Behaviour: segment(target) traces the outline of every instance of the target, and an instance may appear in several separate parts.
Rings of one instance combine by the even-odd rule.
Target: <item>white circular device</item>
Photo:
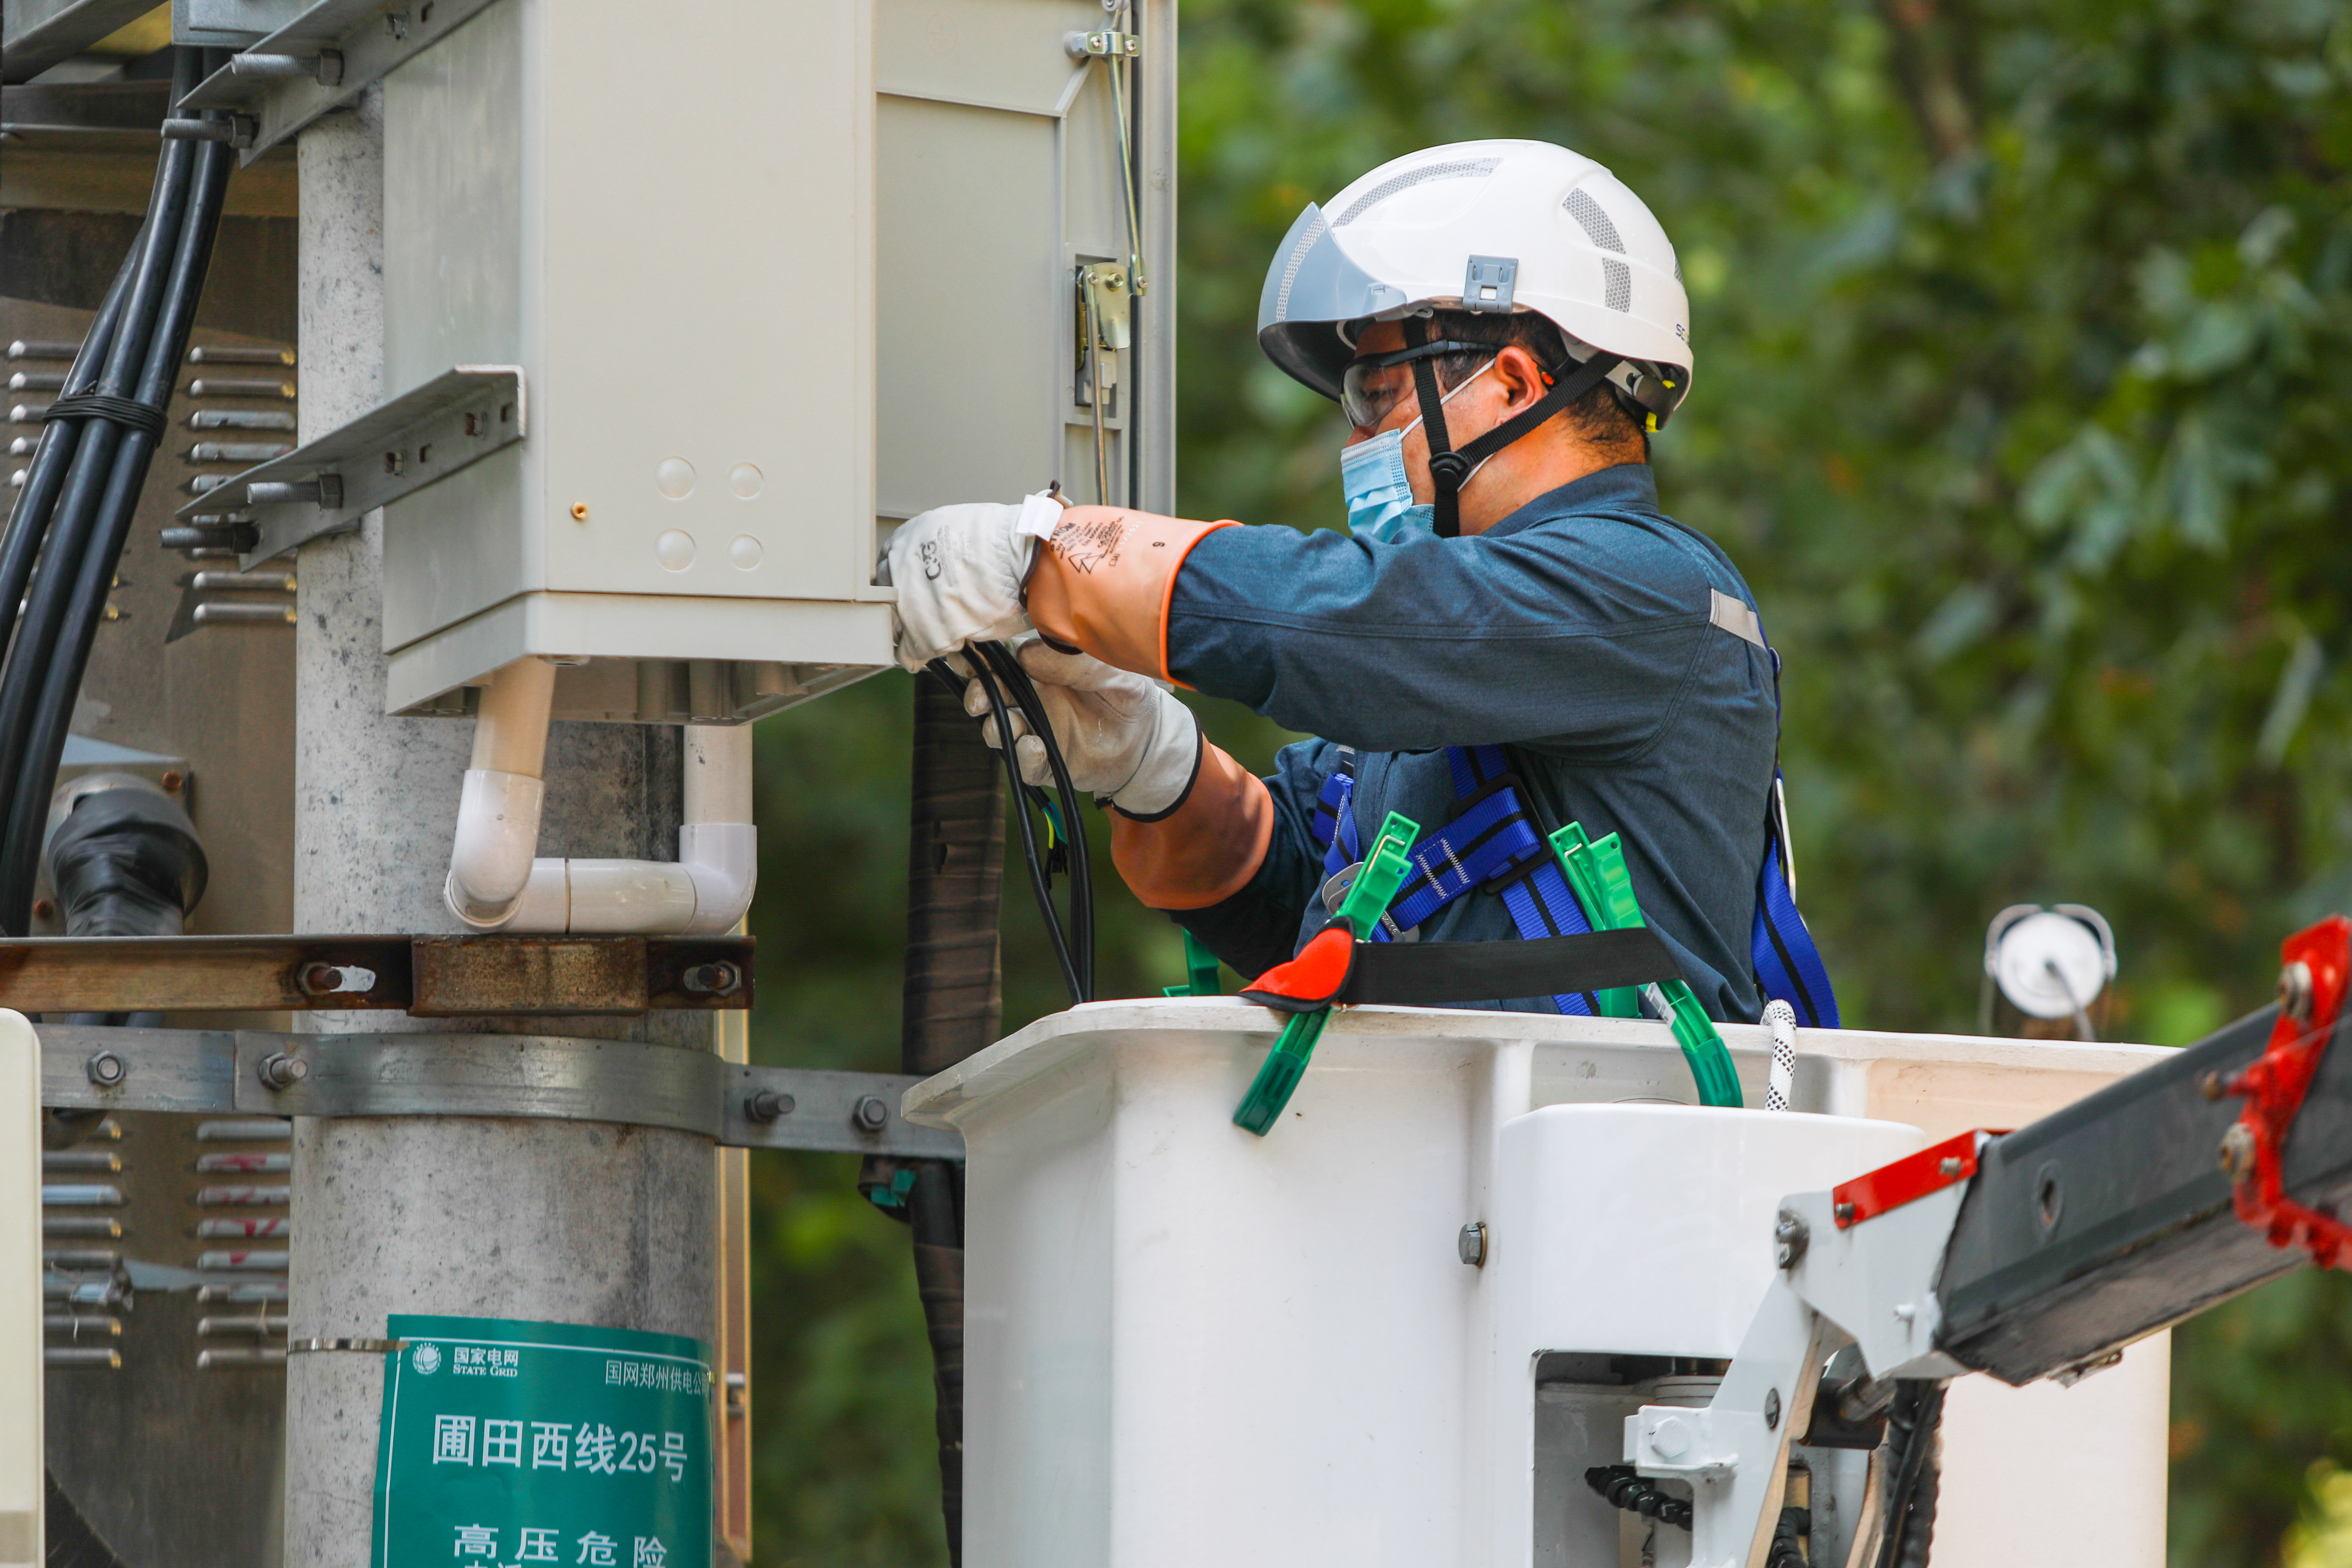
[[[1987,969],[2003,994],[2021,1013],[2045,1020],[2070,1018],[2091,1006],[2115,972],[2114,946],[2098,917],[2027,908],[2024,912],[2005,912],[2006,921],[1996,920],[1987,956]]]

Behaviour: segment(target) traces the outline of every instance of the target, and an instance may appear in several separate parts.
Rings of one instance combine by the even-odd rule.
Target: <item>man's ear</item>
[[[1548,384],[1539,363],[1525,347],[1515,344],[1505,347],[1497,355],[1492,374],[1507,395],[1507,406],[1516,411],[1525,407],[1542,397],[1548,390]]]

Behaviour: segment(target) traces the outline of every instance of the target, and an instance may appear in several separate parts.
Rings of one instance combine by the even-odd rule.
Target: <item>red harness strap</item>
[[[2336,1267],[2352,1244],[2352,1225],[2289,1199],[2284,1191],[2280,1152],[2336,1028],[2345,999],[2348,967],[2352,967],[2352,922],[2339,914],[2288,938],[2283,945],[2280,1016],[2263,1056],[2221,1088],[2221,1092],[2247,1098],[2247,1105],[2221,1142],[2221,1164],[2234,1180],[2234,1210],[2242,1221],[2263,1231],[2275,1247],[2305,1247],[2321,1268]]]

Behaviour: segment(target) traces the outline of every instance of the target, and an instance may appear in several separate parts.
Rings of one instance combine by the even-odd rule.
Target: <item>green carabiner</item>
[[[1300,1081],[1329,1016],[1329,1006],[1291,1016],[1233,1117],[1234,1122],[1261,1138],[1269,1131]],[[1408,851],[1419,834],[1418,825],[1393,812],[1385,818],[1380,835],[1336,915],[1354,932],[1370,931],[1412,868]]]
[[[1623,858],[1621,837],[1613,833],[1598,841],[1590,840],[1579,824],[1571,823],[1552,835],[1549,841],[1593,930],[1616,930],[1646,925]],[[1745,1102],[1727,1046],[1685,981],[1677,978],[1642,988],[1650,994],[1655,1010],[1664,1016],[1692,1072],[1702,1105],[1739,1109]],[[1640,1017],[1637,990],[1619,987],[1598,994],[1604,1016]]]

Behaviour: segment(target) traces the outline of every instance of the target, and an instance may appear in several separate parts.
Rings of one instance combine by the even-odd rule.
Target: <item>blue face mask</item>
[[[1370,439],[1342,447],[1340,458],[1341,477],[1350,533],[1355,538],[1395,543],[1415,531],[1434,535],[1434,505],[1414,502],[1403,456],[1404,438],[1423,422],[1418,417],[1406,426],[1383,432]],[[1491,367],[1491,361],[1440,399],[1446,404]]]

